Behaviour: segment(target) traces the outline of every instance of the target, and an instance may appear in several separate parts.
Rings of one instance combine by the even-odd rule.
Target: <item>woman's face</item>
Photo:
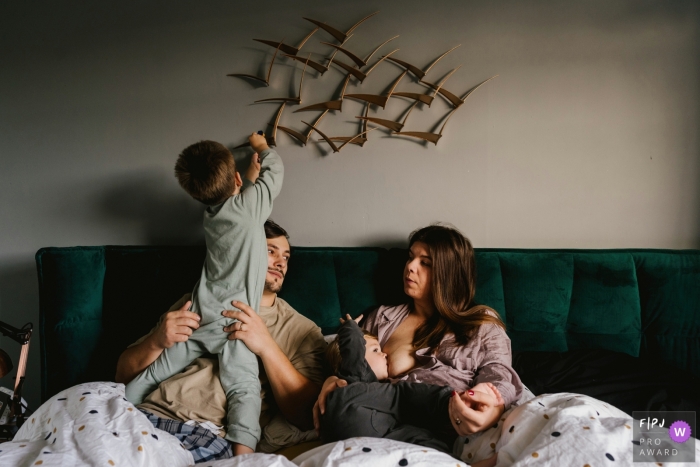
[[[432,259],[429,252],[428,246],[423,242],[417,241],[409,248],[408,258],[404,270],[404,292],[415,301],[424,301],[428,300],[432,301],[432,291],[431,287],[432,281]]]

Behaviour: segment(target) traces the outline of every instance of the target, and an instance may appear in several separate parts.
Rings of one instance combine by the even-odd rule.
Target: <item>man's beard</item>
[[[277,282],[265,280],[264,290],[276,294],[281,290],[282,284],[284,280],[284,272],[274,269],[271,270],[281,275],[281,281]],[[270,269],[267,270],[270,271]]]
[[[265,289],[266,291],[274,293],[278,293],[281,289],[282,284],[280,283],[276,283],[272,281],[265,281]]]

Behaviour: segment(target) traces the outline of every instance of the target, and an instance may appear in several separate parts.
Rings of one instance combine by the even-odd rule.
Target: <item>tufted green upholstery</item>
[[[477,302],[493,306],[505,320],[514,350],[560,351],[599,347],[633,355],[650,354],[661,356],[672,365],[700,374],[700,251],[624,250],[547,250],[477,249]],[[117,358],[126,346],[151,329],[159,316],[192,287],[199,276],[204,256],[204,247],[104,247],[43,248],[36,254],[40,291],[40,331],[43,401],[65,388],[84,381],[113,379]],[[294,248],[281,296],[303,314],[315,321],[327,334],[336,328],[339,316],[364,312],[379,304],[396,304],[403,301],[401,274],[407,250],[371,248],[298,248]]]

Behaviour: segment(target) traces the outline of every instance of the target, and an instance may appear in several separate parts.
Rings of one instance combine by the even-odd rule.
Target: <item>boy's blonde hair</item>
[[[329,366],[330,370],[334,375],[338,373],[342,359],[341,357],[339,345],[338,336],[327,346],[325,355],[327,363]],[[362,331],[364,336],[371,339],[378,340],[378,337],[372,333],[363,329]]]
[[[233,194],[235,186],[236,165],[232,154],[224,145],[213,141],[200,141],[184,149],[178,158],[175,167],[175,175],[183,189],[195,199],[207,205],[215,205],[222,202]]]

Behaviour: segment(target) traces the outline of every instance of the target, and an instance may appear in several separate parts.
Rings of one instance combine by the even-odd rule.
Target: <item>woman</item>
[[[523,385],[511,365],[510,341],[505,332],[505,326],[496,312],[488,307],[474,304],[475,284],[475,265],[474,252],[469,240],[454,228],[441,225],[432,225],[413,232],[410,236],[408,257],[404,270],[404,291],[409,298],[408,304],[390,307],[383,306],[370,313],[363,323],[363,328],[377,336],[382,349],[388,356],[390,380],[394,382],[402,380],[450,386],[456,391],[449,404],[449,416],[454,431],[451,438],[477,433],[495,425],[506,408],[520,397]],[[325,412],[325,401],[328,393],[348,383],[333,376],[326,380],[314,410],[315,426],[319,429],[319,414]]]

